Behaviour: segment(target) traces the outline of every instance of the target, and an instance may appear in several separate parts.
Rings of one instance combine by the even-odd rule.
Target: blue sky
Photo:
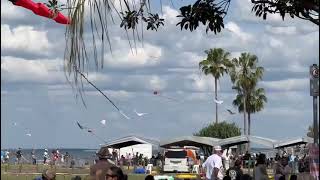
[[[75,123],[77,121],[94,129],[97,135],[107,140],[133,134],[160,139],[192,134],[215,119],[215,110],[212,96],[214,87],[213,78],[199,75],[198,62],[205,58],[204,49],[222,47],[236,57],[242,52],[249,52],[258,56],[260,65],[265,68],[264,78],[258,86],[265,88],[268,100],[264,110],[252,116],[252,134],[277,139],[305,136],[308,126],[312,124],[312,98],[309,94],[309,66],[319,60],[319,27],[311,23],[298,19],[288,19],[284,21],[277,15],[269,16],[267,22],[255,17],[251,10],[250,0],[233,0],[230,12],[225,20],[225,27],[220,34],[206,33],[203,27],[194,32],[182,31],[177,26],[177,9],[167,5],[163,7],[164,26],[157,32],[145,31],[143,48],[139,43],[136,55],[131,53],[124,31],[115,23],[110,29],[113,45],[113,57],[107,51],[104,57],[104,69],[89,71],[89,79],[105,92],[132,119],[128,120],[120,115],[104,97],[88,85],[84,83],[86,91],[84,97],[87,104],[87,109],[82,105],[81,100],[76,98],[75,93],[66,81],[63,69],[63,55],[65,47],[64,35],[65,27],[47,19],[35,15],[31,12],[13,5],[7,1],[1,0],[1,15],[1,147],[22,147],[26,148],[57,147],[71,147],[96,148],[102,142],[78,128]],[[243,114],[229,115],[225,108],[233,109],[232,102],[236,94],[231,89],[231,81],[226,75],[220,80],[218,97],[225,102],[219,108],[220,121],[234,122],[243,128]],[[158,90],[164,95],[180,99],[184,102],[175,102],[153,95],[153,90]],[[134,110],[150,113],[142,118],[135,115]],[[105,127],[99,123],[102,119],[108,120]],[[32,137],[24,135],[31,131]]]

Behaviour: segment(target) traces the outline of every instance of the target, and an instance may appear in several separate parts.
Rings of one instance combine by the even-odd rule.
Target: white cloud
[[[185,82],[185,88],[187,88],[189,90],[199,92],[204,92],[213,91],[214,87],[214,81],[212,76],[211,75],[205,76],[204,75],[200,78],[198,74],[192,74],[188,76],[187,75],[187,79]],[[219,91],[219,87],[218,85],[218,89]]]
[[[161,90],[165,89],[167,85],[166,81],[160,78],[159,76],[154,75],[150,77],[148,81],[149,83],[148,87],[149,87],[150,90]]]
[[[160,58],[162,54],[162,52],[161,48],[153,45],[147,44],[142,48],[138,47],[131,50],[129,47],[117,50],[112,54],[114,55],[107,54],[105,55],[105,59],[104,63],[109,67],[116,68],[125,69],[129,69],[133,68],[142,67],[154,66],[159,63],[155,58]],[[121,41],[119,42],[127,44],[129,42]]]
[[[307,78],[299,79],[295,79],[291,78],[293,79],[280,80],[276,81],[262,81],[261,84],[263,86],[267,89],[265,90],[285,91],[289,91],[302,90],[306,89],[306,87],[309,87],[309,79]]]
[[[20,52],[26,52],[34,54],[45,55],[49,53],[50,52],[48,52],[51,46],[50,42],[48,40],[47,36],[47,32],[42,31],[34,30],[34,27],[28,26],[20,26],[12,28],[11,29],[9,25],[5,25],[1,24],[1,49],[4,51],[8,50]]]
[[[62,71],[62,60],[57,59],[53,60],[29,60],[7,56],[1,58],[1,80],[12,82],[20,81],[21,82],[25,82],[29,81],[46,83],[65,80],[64,75]]]
[[[26,18],[24,17],[28,16],[27,10],[18,6],[13,5],[10,1],[2,0],[1,1],[1,19],[16,20]]]
[[[225,25],[225,29],[226,29],[233,33],[237,36],[242,40],[244,41],[248,41],[252,39],[252,37],[249,33],[243,32],[239,26],[234,22],[231,21],[229,22]]]
[[[276,27],[278,26],[273,26],[267,25],[266,27],[266,31],[273,34],[284,35],[292,35],[297,34],[297,28],[294,26],[282,26]]]

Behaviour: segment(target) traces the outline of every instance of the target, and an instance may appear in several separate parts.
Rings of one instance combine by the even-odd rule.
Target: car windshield
[[[187,154],[187,152],[185,151],[168,151],[165,153],[165,157],[168,158],[186,158]]]

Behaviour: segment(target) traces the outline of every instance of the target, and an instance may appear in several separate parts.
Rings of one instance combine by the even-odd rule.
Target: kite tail
[[[70,24],[70,20],[61,13],[59,11],[56,16],[55,13],[44,4],[42,3],[36,3],[30,0],[11,0],[11,2],[15,5],[23,7],[32,11],[34,14],[48,18],[50,18],[54,20],[58,23],[63,24]]]
[[[102,140],[104,139],[100,137],[95,134],[96,133],[90,132],[91,134],[103,142],[106,143],[106,141]]]
[[[166,98],[173,101],[179,102],[179,100],[177,99],[166,96],[162,95],[159,94],[159,96]]]
[[[57,16],[52,20],[54,20],[58,23],[63,24],[70,24],[71,22],[69,18],[65,17],[62,13],[58,12]]]

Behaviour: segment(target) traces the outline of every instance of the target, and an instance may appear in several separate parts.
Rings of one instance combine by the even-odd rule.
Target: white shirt
[[[206,178],[209,179],[213,178],[212,177],[213,169],[216,168],[220,169],[219,170],[218,175],[218,179],[223,179],[222,169],[223,165],[222,163],[222,159],[219,155],[215,154],[214,154],[210,156],[209,156],[206,161],[201,165],[205,168],[206,168]],[[216,180],[214,179],[212,179],[212,180]]]

